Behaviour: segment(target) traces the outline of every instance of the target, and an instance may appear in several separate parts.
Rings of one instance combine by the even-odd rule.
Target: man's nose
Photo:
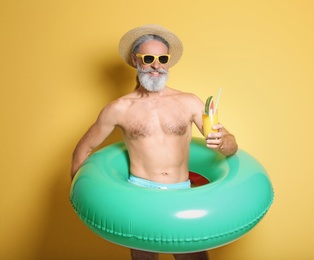
[[[161,64],[159,62],[157,58],[156,58],[152,64],[151,65],[152,68],[156,69],[160,68]]]

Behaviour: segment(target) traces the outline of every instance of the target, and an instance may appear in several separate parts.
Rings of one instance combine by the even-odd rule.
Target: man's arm
[[[99,146],[110,134],[113,130],[116,124],[116,118],[113,106],[110,104],[102,110],[96,121],[85,134],[81,139],[77,145],[73,153],[71,173],[71,178],[73,179],[78,170],[83,163],[97,146]]]

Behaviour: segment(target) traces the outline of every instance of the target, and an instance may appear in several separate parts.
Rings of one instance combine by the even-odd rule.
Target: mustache
[[[168,71],[162,68],[153,69],[153,68],[142,69],[138,64],[137,68],[139,73],[144,73],[157,72],[163,74],[168,74]]]

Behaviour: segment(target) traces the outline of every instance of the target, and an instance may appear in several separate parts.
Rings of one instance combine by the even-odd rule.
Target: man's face
[[[161,64],[157,58],[155,59],[153,63],[149,64],[144,64],[142,58],[133,56],[133,64],[137,67],[138,71],[138,77],[141,84],[146,90],[155,92],[160,91],[164,88],[168,78],[167,64]],[[168,49],[166,45],[159,41],[152,40],[142,44],[139,49],[139,54],[150,54],[156,56],[162,55],[168,53]]]

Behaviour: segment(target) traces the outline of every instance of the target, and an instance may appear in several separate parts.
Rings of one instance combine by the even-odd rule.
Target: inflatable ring
[[[70,199],[74,209],[83,222],[93,231],[104,239],[123,246],[148,251],[166,253],[179,253],[200,251],[222,246],[235,240],[247,233],[260,221],[269,208],[273,200],[273,189],[269,178],[265,170],[257,160],[243,150],[239,150],[235,155],[226,158],[219,153],[206,148],[204,139],[198,138],[192,138],[190,149],[189,169],[201,175],[210,180],[210,184],[183,190],[161,190],[151,189],[134,185],[128,182],[129,168],[128,153],[123,142],[110,145],[102,149],[90,156],[79,170],[72,183],[70,194]]]

